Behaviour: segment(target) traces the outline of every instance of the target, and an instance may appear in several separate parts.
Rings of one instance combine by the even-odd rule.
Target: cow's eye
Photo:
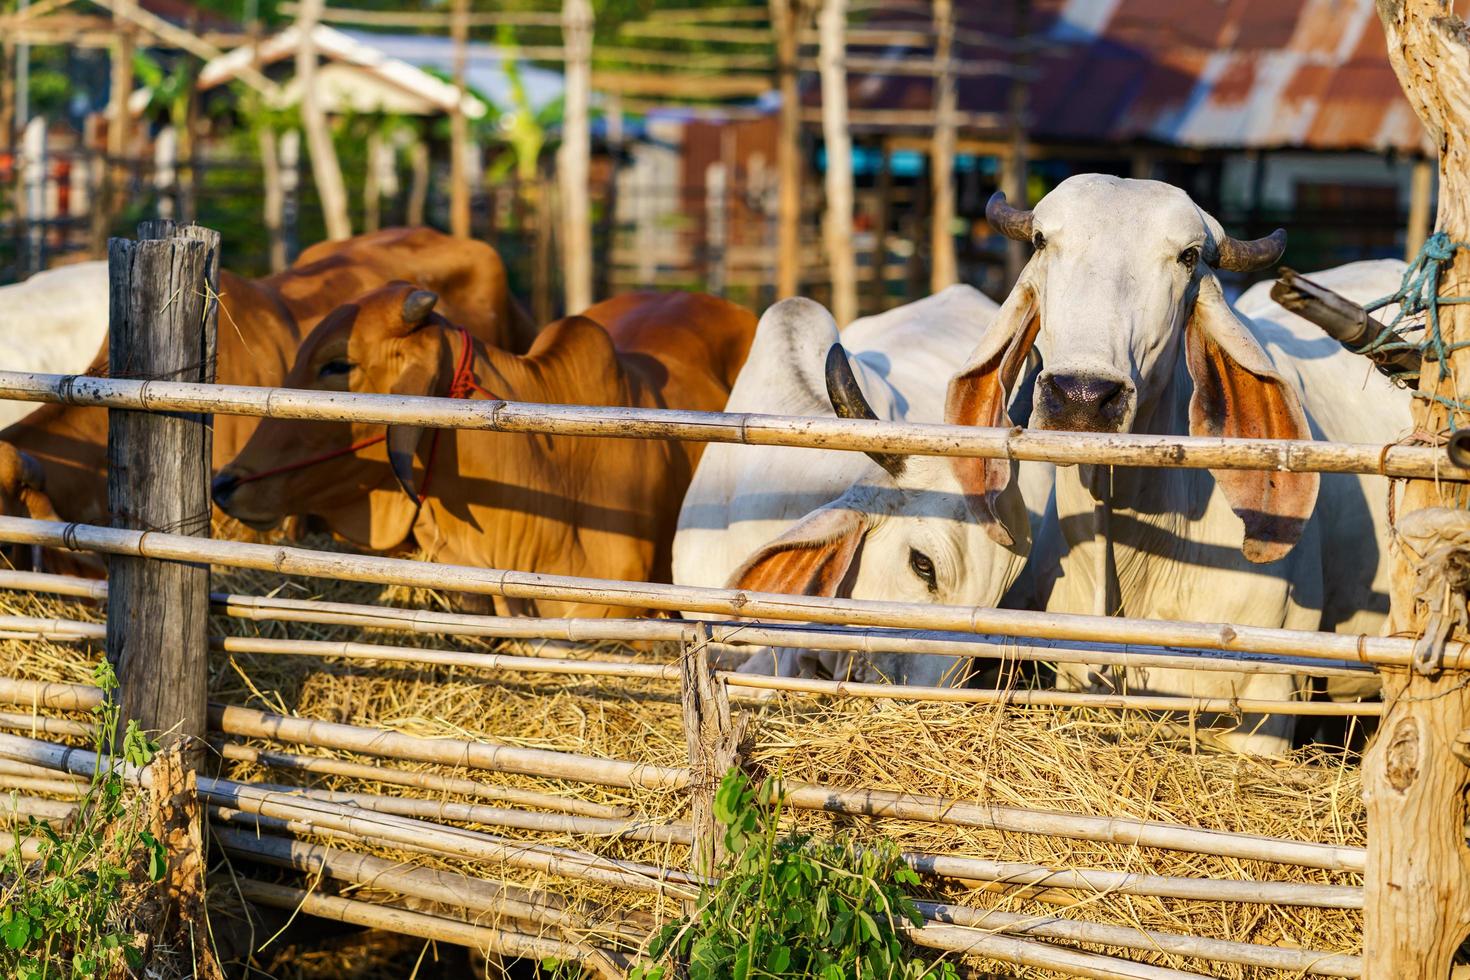
[[[1181,251],[1177,257],[1177,261],[1186,268],[1187,271],[1191,272],[1195,269],[1200,257],[1200,249],[1196,246],[1192,246]]]
[[[1047,243],[1044,234],[1037,230],[1033,235],[1032,240],[1033,245],[1036,250],[1039,251],[1045,248]]]
[[[911,548],[909,558],[910,568],[925,584],[932,591],[937,589],[937,583],[935,570],[932,560],[926,555],[916,549]]]
[[[318,373],[318,378],[326,378],[347,375],[355,368],[355,364],[349,360],[342,358],[338,358],[327,362],[320,367]]]

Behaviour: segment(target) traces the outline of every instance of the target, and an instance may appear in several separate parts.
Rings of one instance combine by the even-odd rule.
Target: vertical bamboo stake
[[[470,150],[467,119],[463,110],[463,101],[466,91],[466,70],[469,23],[468,0],[453,0],[450,25],[453,44],[453,83],[457,90],[455,103],[450,113],[451,135],[450,222],[452,234],[459,237],[469,237],[471,230],[471,197],[467,173],[466,158]]]
[[[282,199],[282,232],[283,254],[282,268],[294,260],[299,251],[300,187],[301,183],[300,160],[301,131],[293,128],[281,133],[279,141]]]
[[[375,130],[368,134],[366,142],[366,164],[362,191],[364,212],[363,229],[364,233],[371,233],[379,230],[381,226],[381,209],[382,189],[380,179],[380,161],[384,146],[381,133]]]
[[[714,676],[708,657],[710,638],[707,625],[700,623],[692,640],[686,643],[681,660],[681,688],[682,716],[691,765],[689,786],[693,834],[691,852],[691,867],[697,874],[714,875],[724,860],[723,842],[714,812],[715,794],[725,773],[737,760],[739,738],[744,726],[732,722],[726,684]]]
[[[263,187],[263,221],[268,241],[269,267],[272,273],[282,271],[287,264],[284,228],[285,190],[276,131],[268,124],[260,127],[257,136],[258,148],[261,160]]]
[[[592,305],[590,190],[590,138],[589,113],[594,16],[590,0],[563,0],[562,13],[563,43],[565,54],[565,105],[562,146],[558,156],[562,223],[561,237],[566,312],[577,313]]]
[[[107,654],[119,673],[122,720],[136,719],[144,730],[166,733],[171,738],[203,738],[206,729],[207,623],[209,607],[209,574],[206,566],[112,555],[109,559]],[[171,222],[146,222],[139,230],[141,240],[113,239],[109,248],[110,288],[109,367],[112,377],[213,382],[218,278],[219,234],[199,227],[176,228]],[[209,536],[211,512],[208,490],[212,439],[207,415],[120,411],[109,411],[108,496],[113,525]]]
[[[101,167],[102,181],[92,215],[91,232],[91,254],[99,257],[105,254],[113,218],[126,192],[127,174],[125,157],[128,151],[130,117],[127,104],[132,91],[134,46],[130,25],[121,16],[130,0],[117,0],[113,8],[115,38],[111,51],[110,99],[107,110],[106,159]]]
[[[781,101],[778,124],[777,151],[778,193],[776,299],[797,295],[800,284],[800,261],[801,189],[802,163],[800,157],[800,112],[797,69],[798,55],[798,0],[769,0],[773,29],[775,33],[779,88]]]
[[[819,20],[823,131],[826,150],[826,240],[832,288],[832,313],[840,328],[856,319],[857,309],[855,260],[853,249],[853,188],[851,140],[848,125],[847,80],[845,64],[847,0],[823,0]]]
[[[535,233],[533,245],[532,294],[532,315],[537,324],[547,324],[552,316],[552,227],[553,223],[552,182],[539,170],[535,182],[527,189],[532,191],[535,223]]]
[[[0,152],[11,153],[14,147],[15,113],[15,74],[17,66],[17,47],[14,41],[7,38],[0,45]]]
[[[935,59],[934,94],[935,127],[931,145],[931,182],[933,199],[931,229],[931,292],[938,292],[958,281],[953,230],[955,215],[954,167],[957,119],[957,94],[952,60],[953,16],[953,0],[934,0]]]
[[[314,178],[321,204],[328,238],[337,241],[352,235],[345,185],[326,114],[321,104],[316,78],[317,56],[314,41],[314,33],[325,5],[325,0],[301,0],[297,19],[298,45],[296,56],[296,71],[300,94],[302,122],[306,135]]]
[[[892,148],[889,138],[881,137],[881,148],[877,181],[877,207],[874,223],[874,243],[870,281],[872,293],[872,312],[877,313],[886,309],[887,301],[888,228],[892,212]]]
[[[1009,127],[1008,148],[1004,163],[1003,187],[1009,200],[1016,202],[1015,207],[1028,207],[1027,172],[1027,151],[1028,73],[1030,65],[1029,14],[1029,0],[1014,0],[1014,34],[1017,52],[1012,60],[1012,73],[1008,99]],[[1006,284],[1008,289],[1018,278],[1027,258],[1027,244],[1008,239],[1006,243]]]
[[[1379,732],[1365,759],[1363,781],[1369,821],[1365,892],[1364,977],[1368,980],[1440,980],[1449,974],[1453,956],[1470,929],[1470,855],[1465,842],[1466,799],[1470,770],[1455,749],[1470,727],[1470,676],[1462,671],[1382,668],[1384,713]],[[1438,228],[1458,242],[1470,238],[1470,42],[1463,23],[1438,0],[1376,0],[1385,30],[1390,60],[1410,102],[1439,150],[1440,186]],[[1417,595],[1415,566],[1398,547],[1392,565],[1390,630],[1424,633],[1428,611]],[[1419,390],[1453,401],[1470,400],[1470,349],[1453,351],[1446,380],[1427,361]],[[1431,506],[1461,507],[1458,489],[1426,480],[1408,480],[1400,510],[1406,520],[1412,511]],[[1415,400],[1415,424],[1419,430],[1442,434],[1451,423],[1470,424],[1463,411],[1452,419],[1442,401]],[[1448,345],[1470,339],[1470,304],[1440,307],[1441,330]],[[1470,290],[1470,251],[1461,249],[1440,280],[1442,294],[1463,295]]]
[[[1432,161],[1423,158],[1414,160],[1412,167],[1410,206],[1406,231],[1405,261],[1412,262],[1427,238],[1430,227],[1430,208],[1434,177]]]
[[[726,165],[720,161],[708,165],[705,176],[706,208],[706,259],[707,263],[705,288],[708,293],[724,296],[727,278],[728,222],[728,194]]]
[[[429,153],[428,148],[421,131],[410,149],[411,179],[406,220],[407,224],[414,227],[423,226],[425,221],[429,179]]]

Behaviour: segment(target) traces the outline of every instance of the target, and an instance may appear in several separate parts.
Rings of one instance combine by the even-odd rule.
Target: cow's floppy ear
[[[439,343],[422,345],[391,387],[391,394],[429,396],[438,393],[441,389],[444,358],[443,346],[449,342],[446,335],[441,333]],[[419,496],[416,479],[413,472],[414,457],[424,434],[424,427],[413,425],[390,425],[387,430],[387,454],[394,473],[405,492],[417,502]]]
[[[732,575],[728,587],[739,590],[833,597],[847,576],[866,530],[866,518],[862,513],[845,508],[825,507],[812,512],[754,554]]]
[[[1041,324],[1034,288],[1024,280],[1016,284],[966,365],[950,381],[947,395],[945,420],[950,424],[990,427],[1008,426],[1007,407],[1011,392],[1033,346]],[[951,463],[965,493],[969,510],[996,542],[1007,548],[1015,546],[1015,538],[1001,517],[998,499],[1010,483],[1013,463],[1005,459],[952,458]]]
[[[1194,310],[1186,329],[1186,362],[1195,387],[1189,406],[1190,435],[1274,439],[1311,439],[1311,433],[1296,390],[1277,373],[1267,355],[1226,302],[1217,279],[1208,274],[1201,279]],[[1242,553],[1253,562],[1270,562],[1284,557],[1296,543],[1315,506],[1319,485],[1319,474],[1247,470],[1212,470],[1213,476],[1246,529]]]

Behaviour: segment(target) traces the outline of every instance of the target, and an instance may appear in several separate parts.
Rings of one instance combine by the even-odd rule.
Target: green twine
[[[1440,331],[1439,306],[1470,303],[1470,296],[1443,296],[1439,294],[1441,274],[1445,265],[1452,261],[1456,250],[1470,247],[1470,243],[1453,241],[1442,231],[1429,236],[1404,274],[1398,291],[1364,306],[1369,313],[1395,302],[1400,305],[1397,314],[1374,339],[1356,349],[1358,353],[1367,354],[1380,351],[1416,350],[1427,360],[1438,360],[1441,380],[1448,376],[1449,353],[1470,346],[1470,340],[1447,344]],[[1470,405],[1436,395],[1415,392],[1416,396],[1434,400],[1456,410],[1470,411]],[[1416,342],[1405,339],[1402,334],[1423,331],[1424,337]],[[1423,315],[1424,322],[1403,324]],[[1416,375],[1406,373],[1398,377],[1408,378]]]

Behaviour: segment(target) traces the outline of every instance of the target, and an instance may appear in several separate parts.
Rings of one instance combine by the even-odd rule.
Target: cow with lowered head
[[[267,419],[214,482],[214,500],[223,510],[252,527],[270,527],[289,514],[306,512],[324,519],[336,534],[363,548],[384,552],[415,544],[428,558],[444,562],[633,581],[666,580],[676,514],[703,445],[687,442],[391,427],[346,422]],[[726,301],[700,294],[634,294],[611,299],[547,326],[524,356],[475,341],[434,310],[435,294],[398,282],[370,292],[327,316],[304,344],[284,386],[304,389],[501,399],[532,402],[720,411],[754,334],[755,317]],[[596,604],[496,599],[500,614],[605,616],[620,610]]]
[[[1033,348],[1042,359],[1030,424],[1041,429],[1266,438],[1393,442],[1407,420],[1407,396],[1364,397],[1373,370],[1326,338],[1274,345],[1279,367],[1256,338],[1268,327],[1244,321],[1226,301],[1215,270],[1259,271],[1277,263],[1286,244],[1283,231],[1256,241],[1237,241],[1178,188],[1160,183],[1086,174],[1064,181],[1030,212],[1011,208],[997,194],[987,212],[994,227],[1036,249],[989,331],[950,386],[945,417],[954,424],[1002,425],[1008,393]],[[1335,590],[1360,587],[1360,570],[1334,566],[1372,564],[1374,555],[1324,562],[1324,540],[1344,537],[1323,522],[1354,521],[1365,552],[1385,537],[1362,500],[1371,490],[1364,479],[1266,471],[1080,466],[1058,470],[1053,509],[1032,553],[1039,576],[1051,575],[1048,610],[1316,630]],[[1279,663],[1258,673],[1132,668],[1119,680],[1086,669],[1061,671],[1063,686],[1113,688],[1139,693],[1283,700],[1300,696],[1303,680]],[[1234,748],[1277,754],[1289,746],[1294,718],[1278,715],[1209,720],[1229,728],[1220,738]],[[1005,461],[956,460],[977,520],[996,528],[995,502],[1011,481]],[[1312,390],[1306,402],[1299,382],[1310,373]],[[1103,534],[1100,501],[1112,508]],[[1305,373],[1294,359],[1321,361]]]

